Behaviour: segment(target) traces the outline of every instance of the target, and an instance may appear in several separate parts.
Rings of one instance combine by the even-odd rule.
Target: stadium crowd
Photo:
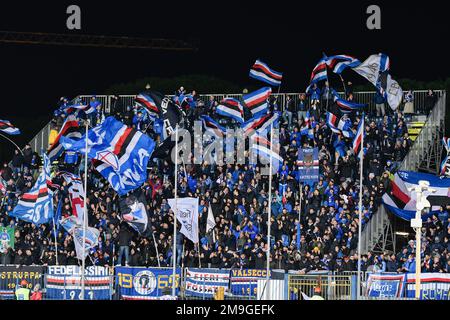
[[[280,155],[285,160],[273,179],[272,189],[270,266],[277,269],[293,269],[304,273],[315,270],[352,271],[357,269],[358,206],[359,188],[358,160],[351,150],[351,139],[332,133],[326,124],[326,112],[332,103],[330,88],[326,86],[320,90],[315,86],[310,95],[300,95],[297,101],[288,98],[282,107],[276,99],[270,99],[270,109],[281,114],[280,133]],[[200,242],[198,247],[178,233],[177,242],[177,264],[190,267],[237,268],[265,268],[267,247],[268,177],[261,174],[259,167],[248,165],[219,165],[204,163],[200,165],[185,164],[178,169],[178,197],[198,197],[200,216],[199,226]],[[100,230],[99,245],[91,251],[87,265],[171,266],[173,225],[173,214],[166,200],[174,196],[174,165],[168,159],[152,159],[147,181],[141,188],[145,195],[152,228],[156,241],[157,253],[152,237],[141,237],[120,219],[119,197],[100,174],[88,165],[88,189],[86,202],[89,212],[89,225]],[[33,265],[78,264],[72,237],[62,228],[55,231],[52,224],[36,226],[8,216],[13,209],[20,195],[30,190],[39,173],[40,155],[27,144],[22,154],[16,150],[11,162],[3,164],[0,174],[5,190],[0,192],[0,225],[15,227],[15,246],[0,254],[0,264]],[[407,129],[408,113],[414,113],[413,99],[407,94],[405,98],[405,112],[390,110],[382,96],[375,96],[376,111],[366,114],[364,153],[363,227],[377,212],[382,196],[389,185],[389,172],[394,172],[399,166],[412,144]],[[450,227],[447,210],[443,207],[442,214],[429,219],[423,227],[423,271],[436,272],[450,272]],[[370,252],[362,256],[362,270],[409,272],[414,270],[414,240],[398,253],[376,255]],[[112,100],[110,113],[127,124],[147,133],[156,140],[160,138],[161,123],[138,106],[127,105],[117,97]],[[319,149],[320,179],[314,186],[303,185],[300,197],[297,160],[299,148],[310,146]],[[194,90],[184,106],[191,123],[202,114],[214,115],[218,103],[212,95],[208,101],[201,101]],[[52,182],[61,188],[55,194],[55,206],[62,197],[62,216],[70,216],[71,208],[67,183],[56,175]],[[79,173],[84,180],[84,162],[77,157],[66,164],[64,153],[55,169]],[[53,120],[54,132],[58,132],[65,119],[64,112],[55,112]],[[431,91],[425,106],[419,106],[418,112],[427,114],[437,99]],[[212,232],[206,233],[206,228],[209,205],[212,209],[216,224]],[[90,101],[100,108],[92,119],[93,123],[101,121],[104,111],[94,96]],[[361,113],[343,118],[354,128],[359,124]],[[175,92],[174,101],[180,103],[187,94],[183,87]],[[313,136],[301,134],[302,129],[309,125],[313,130]],[[345,93],[348,100],[354,99],[350,82]],[[297,248],[297,229],[301,225],[300,248]],[[60,107],[70,102],[66,99],[61,99]]]

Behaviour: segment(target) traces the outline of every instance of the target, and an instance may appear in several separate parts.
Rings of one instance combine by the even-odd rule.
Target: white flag
[[[209,206],[208,213],[206,229],[207,234],[209,231],[214,229],[216,223],[214,217],[211,206]]]
[[[193,242],[197,244],[199,240],[198,233],[198,219],[199,215],[198,208],[198,198],[177,198],[177,219],[181,224],[181,228],[180,232]],[[168,199],[168,203],[172,210],[175,210],[175,199]]]
[[[357,67],[351,68],[357,73],[365,78],[375,86],[386,99],[391,109],[396,110],[402,100],[403,92],[397,81],[393,80],[391,76],[388,73],[390,66],[390,61],[388,56],[380,53],[369,56],[366,60]]]

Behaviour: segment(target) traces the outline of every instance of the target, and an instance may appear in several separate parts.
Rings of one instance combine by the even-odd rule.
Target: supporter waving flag
[[[280,86],[281,84],[282,77],[282,73],[274,70],[270,68],[267,64],[263,62],[258,59],[259,60],[256,60],[254,64],[250,70],[249,76],[252,78],[262,81],[270,85],[275,86]]]
[[[226,129],[220,125],[213,119],[209,116],[203,115],[202,117],[201,115],[202,122],[205,129],[207,131],[211,133],[218,138],[222,138],[224,137],[226,133]]]
[[[91,105],[90,103],[86,104],[85,104],[81,102],[78,102],[76,103],[68,106],[63,110],[68,114],[74,113],[76,110],[80,110],[84,112],[86,113],[84,114],[91,114],[97,112],[96,106]]]
[[[243,96],[243,100],[245,105],[251,112],[254,118],[259,116],[267,114],[268,110],[268,99],[271,94],[272,90],[270,87],[263,87],[263,88]]]
[[[15,127],[7,120],[0,120],[0,131],[6,133],[10,135],[17,135],[21,133],[19,129]]]
[[[31,190],[21,196],[16,207],[14,209],[10,216],[38,225],[48,223],[53,217],[53,193],[47,184],[51,182],[50,177],[50,162],[47,156],[43,153],[44,163],[43,168],[35,184]]]
[[[47,152],[50,161],[54,161],[63,153],[64,149],[60,142],[60,138],[63,136],[74,139],[80,139],[82,135],[77,119],[74,115],[69,115],[60,130],[52,145],[50,147]]]
[[[125,197],[120,200],[120,208],[122,219],[128,223],[133,229],[141,235],[147,235],[147,231],[149,231],[149,226],[150,226],[146,207],[146,203],[145,198],[142,194],[137,197],[136,195],[132,194],[131,196]]]
[[[257,133],[251,136],[252,141],[251,148],[254,151],[258,154],[263,158],[269,161],[272,159],[272,163],[273,173],[276,173],[283,163],[283,158],[279,154],[279,144],[273,144],[267,139],[260,134]]]
[[[88,131],[88,150],[85,150],[85,136],[76,141],[65,137],[61,137],[61,142],[65,149],[77,151],[83,153],[87,152],[89,158],[96,160],[94,164],[96,169],[111,185],[115,191],[122,195],[139,187],[145,182],[147,174],[147,164],[155,146],[155,142],[145,134],[127,126],[113,117],[108,117],[102,124]]]
[[[244,123],[244,112],[243,107],[240,101],[236,99],[232,98],[224,98],[219,104],[216,109],[216,112],[221,115],[227,117],[234,119],[240,123]]]

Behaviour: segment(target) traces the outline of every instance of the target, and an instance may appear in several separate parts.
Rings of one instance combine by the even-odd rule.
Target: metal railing
[[[366,224],[363,228],[361,235],[361,249],[362,253],[366,253],[372,249],[377,244],[389,221],[389,218],[385,208],[381,203],[377,211]]]
[[[288,300],[302,300],[302,293],[309,297],[310,297],[317,293],[326,300],[351,300],[355,298],[355,294],[353,286],[352,275],[335,275],[331,274],[317,275],[312,275],[308,274],[302,275],[298,275],[288,274]]]
[[[30,142],[31,147],[38,152],[42,149],[47,150],[49,146],[49,138],[51,127],[50,121]],[[354,101],[367,104],[369,113],[373,113],[375,109],[375,105],[373,101],[375,95],[375,91],[353,92]],[[277,93],[272,94],[276,99],[282,110],[284,109],[288,96],[292,99],[297,106],[300,93]],[[205,103],[213,96],[216,101],[219,101],[226,97],[241,99],[243,94],[232,94],[215,93],[211,94],[203,94],[199,95],[199,99]],[[111,111],[111,105],[112,95],[97,95],[96,99],[100,101],[104,108],[104,112],[109,115]],[[428,90],[415,90],[413,92],[415,105],[424,105]],[[136,95],[119,95],[119,98],[122,105],[129,106],[133,106]],[[82,102],[86,103],[93,97],[89,95],[80,95],[75,98],[80,98]],[[445,95],[445,90],[435,90],[435,93],[439,96]],[[339,92],[340,96],[344,94],[343,92]]]
[[[422,161],[425,157],[430,143],[434,143],[439,136],[439,133],[445,125],[446,97],[446,92],[442,91],[439,99],[434,107],[431,111],[422,129],[410,149],[408,153],[401,163],[400,170],[413,171],[417,169]]]

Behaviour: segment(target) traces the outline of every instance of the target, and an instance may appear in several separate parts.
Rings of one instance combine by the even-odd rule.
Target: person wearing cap
[[[30,289],[27,288],[28,284],[28,282],[24,279],[22,280],[21,280],[20,284],[15,292],[16,300],[30,300]]]

